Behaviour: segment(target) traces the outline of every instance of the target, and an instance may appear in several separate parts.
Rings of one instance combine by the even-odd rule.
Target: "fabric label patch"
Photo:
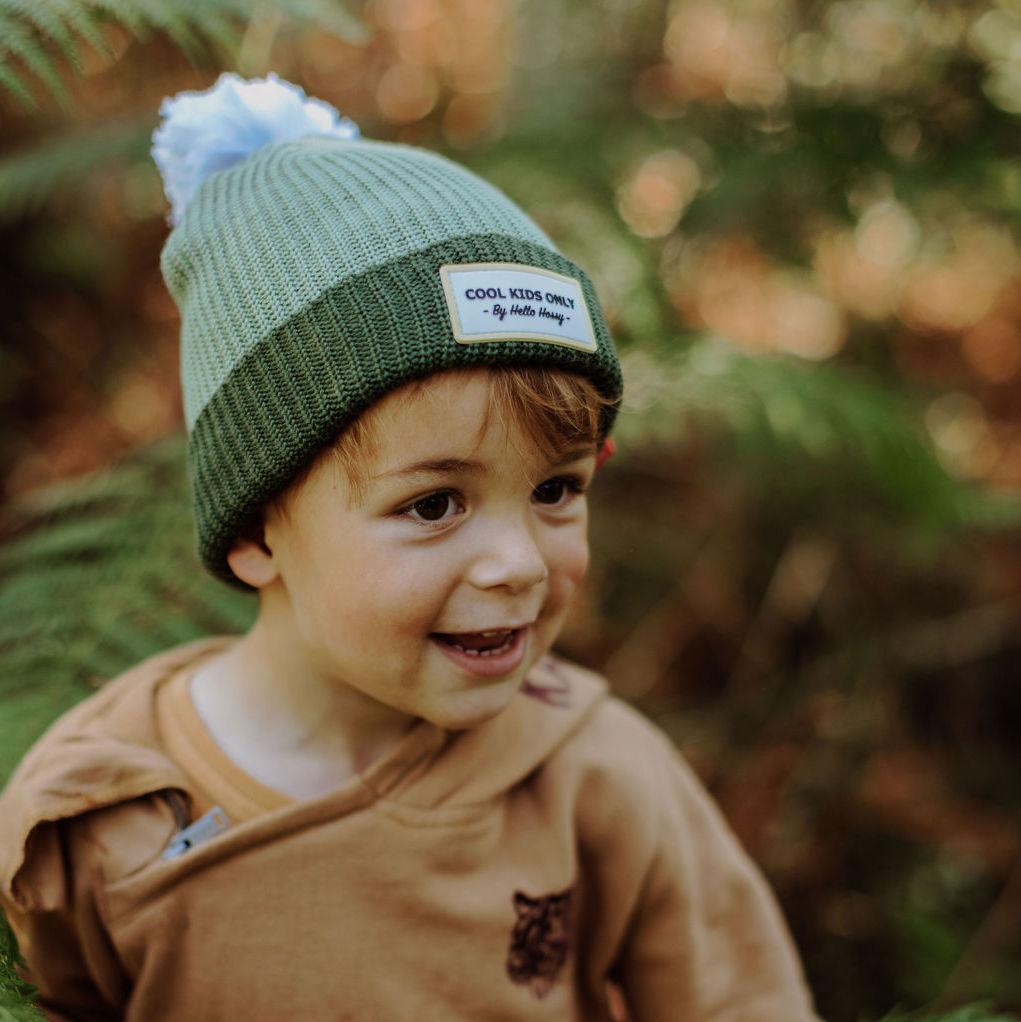
[[[597,341],[580,283],[573,278],[538,267],[514,263],[443,264],[440,271],[450,315],[453,336],[458,343],[469,344],[498,340],[542,341],[593,352],[597,350]]]

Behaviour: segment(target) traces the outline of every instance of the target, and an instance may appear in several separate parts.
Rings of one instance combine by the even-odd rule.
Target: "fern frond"
[[[0,86],[15,96],[25,109],[33,109],[37,107],[37,103],[23,80],[10,68],[0,60]]]
[[[23,22],[9,14],[2,5],[17,4],[19,0],[0,0],[0,63],[8,67],[13,59],[19,60],[43,82],[61,105],[65,107],[69,105],[67,90],[60,78],[53,60],[48,54],[36,34],[26,28]],[[32,26],[38,31],[45,31],[36,21]]]
[[[689,420],[720,425],[728,438],[727,449],[739,463],[742,474],[772,499],[794,509],[829,510],[835,517],[890,520],[913,525],[922,539],[964,527],[996,529],[1021,522],[1021,503],[1015,498],[990,494],[949,474],[938,459],[909,402],[868,377],[859,377],[837,367],[808,365],[792,357],[754,357],[743,354],[725,342],[709,338],[672,353],[644,354],[629,363],[634,367],[628,400],[615,431],[623,444],[672,443],[690,429]]]
[[[1017,1017],[998,1012],[986,1002],[982,1002],[946,1012],[933,1013],[925,1010],[909,1013],[897,1011],[885,1016],[880,1022],[1018,1022]]]
[[[190,0],[178,0],[168,3],[163,0],[132,0],[138,15],[138,19],[144,26],[147,33],[153,30],[164,32],[186,55],[193,59],[201,54],[206,40],[205,23],[209,16],[215,9],[215,4],[208,4],[209,9],[203,18],[199,19]],[[120,4],[107,6],[112,14],[119,14]]]
[[[68,60],[76,71],[80,73],[83,68],[81,57],[74,36],[61,12],[57,10],[55,0],[7,0],[6,6],[12,11],[16,11],[23,22],[31,22],[43,38],[55,44]]]
[[[35,989],[19,977],[15,971],[15,966],[23,963],[13,934],[2,913],[0,913],[0,1021],[5,1022],[42,1022],[42,1016],[32,1004],[31,997]]]
[[[204,16],[201,21],[203,37],[207,46],[219,51],[223,63],[230,63],[243,35],[242,30],[245,22],[239,18],[231,16],[229,10],[212,7]]]
[[[137,40],[144,41],[152,34],[149,23],[133,1],[125,2],[118,0],[76,0],[87,15],[97,21],[107,21],[124,26]]]
[[[80,0],[34,0],[39,7],[44,7],[53,12],[54,19],[63,23],[65,31],[72,37],[77,36],[102,55],[110,57],[113,51],[104,33],[100,22],[87,7],[82,4]]]
[[[184,436],[177,436],[142,449],[110,470],[54,487],[12,503],[6,528],[8,538],[0,551],[0,687],[0,780],[42,731],[57,715],[106,679],[156,651],[212,633],[235,633],[246,630],[255,616],[255,599],[207,577],[194,552]]]
[[[282,9],[296,20],[320,27],[337,37],[356,44],[367,42],[371,34],[366,24],[348,10],[346,6],[331,0],[288,0],[283,4],[276,4],[277,9]],[[239,6],[251,12],[257,11],[260,5],[249,0],[239,0]]]
[[[76,186],[88,174],[100,166],[146,159],[153,125],[149,120],[122,123],[87,133],[49,139],[29,149],[0,158],[0,222],[15,218],[40,207],[53,192],[66,185]]]
[[[216,46],[228,54],[235,50],[245,25],[264,5],[257,0],[0,0],[0,85],[29,107],[35,104],[22,77],[11,66],[17,60],[33,73],[61,103],[68,105],[67,90],[58,72],[55,55],[68,61],[76,72],[82,67],[77,45],[80,39],[104,53],[110,52],[101,28],[107,20],[124,26],[134,38],[143,41],[156,32],[165,33],[192,60]],[[364,23],[339,3],[326,0],[276,0],[275,8],[287,16],[350,42],[363,42],[369,34]]]

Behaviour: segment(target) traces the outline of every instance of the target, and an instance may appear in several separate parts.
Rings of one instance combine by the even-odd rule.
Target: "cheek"
[[[589,548],[586,530],[580,530],[563,537],[559,537],[554,544],[550,563],[551,573],[563,587],[572,589],[581,584],[587,571],[589,560]]]
[[[431,552],[424,556],[406,552],[395,553],[391,551],[372,566],[366,565],[349,599],[352,626],[356,629],[376,627],[384,630],[392,637],[404,636],[417,637],[431,629],[449,596],[452,582],[449,561]]]

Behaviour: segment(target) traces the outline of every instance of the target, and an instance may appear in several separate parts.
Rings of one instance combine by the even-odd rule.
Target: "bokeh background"
[[[1021,254],[1021,5],[1015,0],[740,0],[333,0],[20,3],[0,0],[0,453],[5,511],[0,559],[0,779],[53,716],[142,655],[198,635],[246,627],[253,603],[200,576],[192,551],[177,366],[177,317],[157,269],[167,209],[147,146],[162,96],[210,86],[222,68],[259,76],[272,69],[352,116],[367,136],[430,146],[472,167],[516,198],[594,279],[623,356],[628,391],[618,449],[592,492],[594,564],[586,592],[560,644],[564,653],[609,675],[617,691],[661,723],[693,763],[779,894],[824,1019],[857,1022],[924,1008],[926,1018],[983,999],[991,1008],[953,1014],[959,1020],[1021,1010],[1020,730],[1021,726]]]

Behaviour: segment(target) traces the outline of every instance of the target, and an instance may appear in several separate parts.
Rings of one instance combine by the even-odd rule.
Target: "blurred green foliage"
[[[207,635],[245,631],[255,618],[255,598],[219,584],[202,571],[194,552],[187,494],[183,435],[152,445],[112,469],[84,482],[80,480],[43,490],[18,503],[7,520],[11,533],[0,554],[0,700],[6,709],[0,720],[0,776],[6,777],[33,741],[51,721],[103,681],[157,651]]]
[[[205,0],[200,7],[187,0],[162,0],[158,4],[142,0],[72,0],[68,3],[45,0],[29,5],[20,0],[0,0],[0,84],[29,109],[37,106],[31,83],[31,76],[67,109],[72,101],[58,64],[64,60],[77,75],[86,71],[81,53],[83,43],[102,56],[113,57],[113,48],[104,29],[111,24],[125,30],[142,42],[157,32],[166,34],[191,59],[213,58],[233,63],[242,39],[241,31],[263,5],[251,0]],[[347,39],[365,42],[367,29],[344,5],[326,0],[275,0],[275,7],[292,18],[310,21],[315,27]]]
[[[986,1004],[978,1004],[945,1013],[934,1014],[926,1013],[922,1014],[895,1012],[885,1017],[881,1022],[1013,1022],[1012,1017],[997,1012]]]
[[[38,1022],[43,1016],[33,1007],[31,999],[34,989],[31,985],[23,981],[15,972],[15,964],[24,964],[19,955],[15,940],[5,919],[0,913],[0,1021],[5,1022]]]

